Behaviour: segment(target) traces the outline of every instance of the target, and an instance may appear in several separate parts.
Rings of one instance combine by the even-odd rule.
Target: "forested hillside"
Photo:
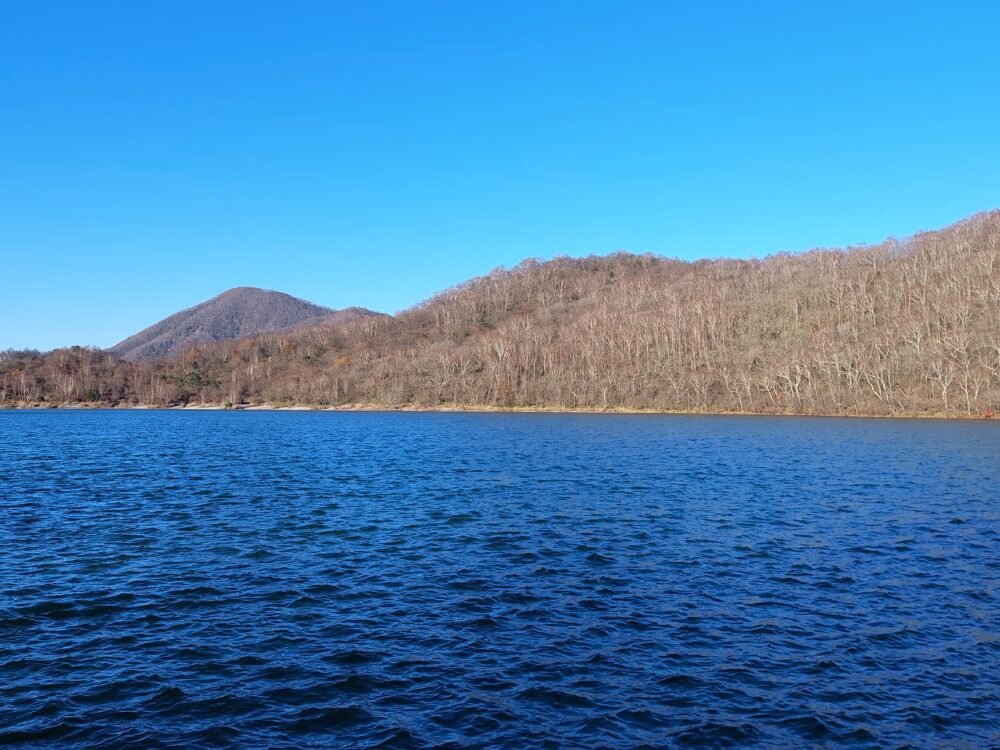
[[[9,403],[99,401],[114,404],[250,403],[255,402],[343,405],[609,408],[833,414],[987,414],[1000,407],[1000,212],[977,215],[948,228],[874,246],[778,255],[761,260],[681,261],[647,255],[617,254],[605,257],[527,261],[448,290],[401,314],[193,347],[178,357],[129,364],[101,351],[73,348],[48,353],[6,352],[0,360],[0,399]]]

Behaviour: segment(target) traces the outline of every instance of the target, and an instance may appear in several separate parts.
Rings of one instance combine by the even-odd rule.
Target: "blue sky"
[[[329,306],[362,305],[393,313],[474,275],[528,258],[632,250],[687,258],[750,255],[868,242],[944,225],[976,211],[1000,207],[1000,43],[1000,3],[977,3],[362,2],[233,3],[0,0],[0,346],[49,348],[76,343],[107,346],[177,310],[241,284],[274,288]]]

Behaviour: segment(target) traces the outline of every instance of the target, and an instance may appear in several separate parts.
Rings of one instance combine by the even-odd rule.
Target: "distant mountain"
[[[338,311],[278,292],[251,287],[238,287],[227,291],[207,301],[172,315],[113,346],[108,350],[124,360],[137,361],[179,354],[196,344],[257,335],[297,327],[310,322],[326,326],[348,323],[361,318],[378,314],[362,308],[349,308]]]

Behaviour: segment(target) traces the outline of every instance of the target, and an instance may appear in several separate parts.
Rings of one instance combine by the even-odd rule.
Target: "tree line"
[[[269,335],[197,346],[177,357],[126,363],[101,350],[75,347],[48,352],[8,351],[0,354],[0,403],[96,403],[115,405],[241,404],[258,402],[328,405],[613,408],[818,414],[943,414],[988,415],[1000,406],[1000,211],[974,216],[945,229],[871,246],[775,255],[759,260],[720,259],[688,262],[651,255],[618,254],[578,259],[529,260],[451,288],[399,315],[368,318],[341,326],[315,326]]]

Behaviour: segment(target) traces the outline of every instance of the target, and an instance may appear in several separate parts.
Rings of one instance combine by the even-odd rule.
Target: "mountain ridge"
[[[247,286],[239,286],[227,290],[205,301],[176,312],[109,347],[107,351],[127,361],[137,361],[177,355],[197,345],[293,329],[307,323],[341,324],[376,314],[364,308],[354,307],[337,310],[309,302],[278,291]]]
[[[627,254],[526,261],[456,285],[394,316],[376,315],[342,325],[304,323],[286,331],[197,345],[180,355],[129,364],[106,352],[76,348],[40,352],[0,352],[0,404],[206,405],[287,404],[392,408],[585,409],[845,415],[990,416],[1000,412],[1000,210],[978,214],[941,229],[842,250],[826,249],[747,260],[723,259],[690,262],[661,256]]]

